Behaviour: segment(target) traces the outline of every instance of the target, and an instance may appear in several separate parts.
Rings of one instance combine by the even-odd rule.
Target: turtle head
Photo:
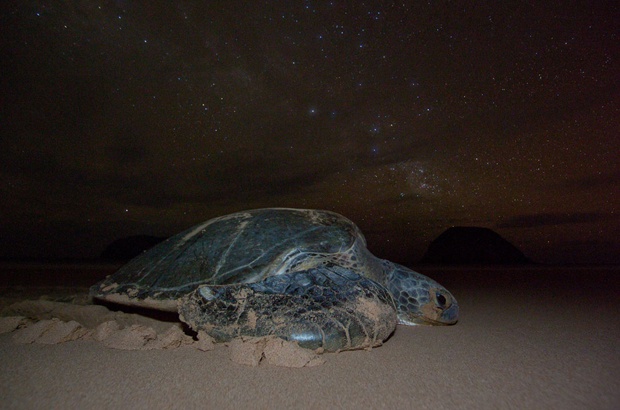
[[[395,302],[398,312],[398,318],[399,324],[410,325],[424,324],[429,325],[452,325],[458,321],[459,309],[457,302],[450,292],[438,283],[428,277],[397,264],[389,262],[385,265],[386,279],[386,284]]]

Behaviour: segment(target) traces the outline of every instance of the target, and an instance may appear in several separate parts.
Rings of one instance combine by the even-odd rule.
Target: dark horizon
[[[0,260],[94,260],[115,239],[133,235],[169,236],[211,218],[246,209],[269,207],[317,208],[335,211],[354,221],[366,236],[369,249],[379,257],[411,264],[421,259],[430,242],[451,226],[476,226],[493,229],[535,262],[545,264],[620,264],[620,144],[619,44],[616,23],[620,17],[615,2],[578,3],[550,2],[538,5],[520,1],[491,4],[448,3],[387,5],[373,1],[350,5],[338,2],[259,3],[179,1],[167,4],[140,1],[99,3],[87,1],[70,2],[3,3],[0,146]]]
[[[13,265],[15,264],[27,266],[31,264],[45,264],[108,265],[123,265],[139,254],[171,237],[158,237],[146,235],[133,235],[128,237],[119,238],[111,243],[99,254],[93,257],[41,257],[37,258],[27,257],[0,258],[0,265],[5,264]],[[514,269],[520,267],[524,268],[583,267],[616,267],[620,264],[615,262],[583,263],[578,262],[546,263],[533,260],[523,253],[525,260],[515,261],[504,260],[499,262],[486,261],[476,262],[458,262],[446,260],[426,261],[430,248],[430,243],[422,257],[413,258],[409,255],[390,252],[378,252],[370,246],[370,250],[381,257],[404,265],[413,269],[420,268],[455,268],[469,269],[485,267]],[[113,246],[119,241],[140,239],[131,247],[119,250]],[[144,240],[152,242],[150,246],[144,246]],[[128,253],[132,256],[121,256]],[[506,244],[512,246],[511,242]]]

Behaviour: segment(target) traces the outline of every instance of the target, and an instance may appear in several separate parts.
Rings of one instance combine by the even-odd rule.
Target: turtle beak
[[[448,325],[452,325],[457,323],[459,316],[459,307],[455,300],[454,302],[448,309],[444,310],[439,320],[440,324]]]

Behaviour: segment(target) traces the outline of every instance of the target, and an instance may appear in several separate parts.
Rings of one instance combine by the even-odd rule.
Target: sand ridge
[[[28,300],[15,303],[4,309],[0,318],[0,333],[13,332],[12,339],[17,344],[55,344],[76,341],[97,341],[109,348],[127,350],[175,349],[182,347],[188,347],[204,351],[214,350],[216,344],[211,337],[202,331],[195,335],[186,334],[182,323],[163,322],[136,314],[121,312],[113,312],[100,305],[77,305],[46,300]],[[273,336],[254,338],[238,338],[229,343],[230,357],[233,362],[250,366],[256,366],[262,363],[275,366],[292,367],[317,366],[326,362],[316,352],[299,347],[296,342],[290,342]]]

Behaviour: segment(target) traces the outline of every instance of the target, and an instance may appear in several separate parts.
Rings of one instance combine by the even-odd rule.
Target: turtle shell
[[[343,216],[328,211],[280,208],[269,208],[236,213],[212,219],[173,236],[133,259],[116,272],[91,288],[91,296],[119,304],[140,306],[176,312],[178,299],[204,284],[215,285],[258,282],[268,277],[330,264],[346,267],[366,277],[376,279],[384,275],[380,262],[366,250],[364,237],[355,224]]]

